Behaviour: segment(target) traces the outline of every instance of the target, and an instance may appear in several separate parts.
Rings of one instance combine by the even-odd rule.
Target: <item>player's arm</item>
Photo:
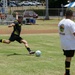
[[[12,24],[8,25],[8,27],[12,27],[16,25],[14,23],[10,23]]]
[[[75,24],[72,29],[73,30],[73,34],[75,37]]]
[[[75,33],[72,34],[75,36]]]
[[[73,23],[70,25],[70,28],[71,34],[72,32],[75,37],[75,23]]]

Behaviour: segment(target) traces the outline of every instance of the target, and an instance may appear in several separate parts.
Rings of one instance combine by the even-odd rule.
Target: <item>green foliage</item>
[[[61,4],[65,5],[66,3],[67,5],[67,0],[49,0],[49,7],[52,8],[61,8]]]
[[[16,17],[16,12],[14,12],[12,13],[13,17]]]

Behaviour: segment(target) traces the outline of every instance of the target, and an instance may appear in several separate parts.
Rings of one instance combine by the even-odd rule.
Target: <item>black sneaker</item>
[[[66,73],[63,75],[67,75]],[[71,74],[67,74],[69,75]]]
[[[35,52],[34,51],[30,51],[29,54],[34,54]]]
[[[66,75],[66,74],[67,73],[63,74]]]

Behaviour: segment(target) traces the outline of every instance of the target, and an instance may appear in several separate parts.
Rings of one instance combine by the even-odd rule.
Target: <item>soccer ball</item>
[[[36,57],[40,57],[41,55],[41,51],[39,50],[38,49],[35,53]]]

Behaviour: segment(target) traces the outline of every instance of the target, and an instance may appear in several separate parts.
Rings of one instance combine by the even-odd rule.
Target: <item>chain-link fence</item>
[[[46,7],[44,6],[25,6],[21,7],[9,7],[9,11],[12,15],[14,11],[15,12],[20,12],[18,13],[23,14],[24,11],[27,10],[31,10],[36,12],[39,16],[40,18],[40,16],[45,17],[46,13]],[[48,9],[49,15],[49,16],[53,16],[56,17],[56,15],[59,19],[59,17],[63,17],[66,10],[66,8],[61,9],[63,8],[50,8]]]
[[[27,10],[31,10],[37,13],[38,15],[38,19],[45,19],[46,15],[46,7],[44,6],[24,6],[22,7],[8,7],[8,14],[6,15],[10,15],[9,14],[13,16],[12,20],[10,19],[9,18],[10,17],[4,18],[6,19],[1,19],[1,16],[0,18],[0,22],[8,21],[8,18],[9,20],[9,22],[13,22],[11,21],[14,20],[15,17],[14,14],[15,16],[17,11],[19,14],[19,15],[23,15],[23,12]],[[50,8],[48,9],[49,17],[50,19],[54,19],[57,18],[59,20],[64,17],[65,13],[65,12],[67,8]],[[74,13],[75,15],[75,12]],[[75,16],[74,15],[74,17],[75,17]]]

